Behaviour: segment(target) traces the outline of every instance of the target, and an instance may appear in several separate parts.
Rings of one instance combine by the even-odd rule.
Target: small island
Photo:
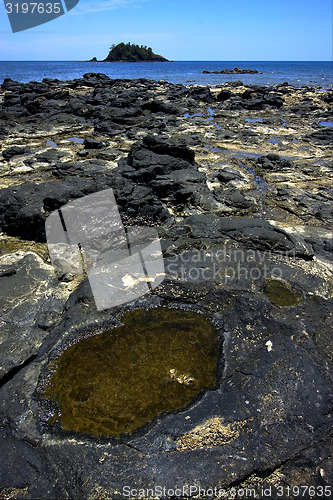
[[[110,48],[110,51],[107,57],[101,62],[167,62],[168,60],[160,55],[158,55],[153,52],[151,47],[143,46],[136,45],[129,42],[126,44],[122,42],[117,45],[113,44]],[[90,62],[97,62],[97,58],[93,58]]]

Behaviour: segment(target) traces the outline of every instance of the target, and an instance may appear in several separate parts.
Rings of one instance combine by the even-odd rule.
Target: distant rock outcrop
[[[206,74],[256,74],[260,73],[256,70],[250,69],[242,69],[235,67],[237,68],[231,69],[225,69],[218,71],[212,71],[204,70],[203,73]]]
[[[128,43],[127,44],[121,43],[120,44],[111,46],[110,51],[107,57],[103,62],[148,62],[152,61],[163,62],[169,61],[161,56],[156,54],[152,51],[151,47],[137,45]]]

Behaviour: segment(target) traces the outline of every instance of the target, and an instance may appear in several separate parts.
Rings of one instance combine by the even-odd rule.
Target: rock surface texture
[[[235,491],[254,488],[258,499],[267,498],[261,488],[271,488],[271,498],[330,498],[328,487],[333,481],[332,436],[333,403],[332,302],[332,127],[319,125],[332,119],[330,94],[314,88],[295,88],[285,83],[275,88],[226,84],[213,88],[144,80],[113,80],[104,75],[88,73],[81,79],[64,82],[50,79],[24,84],[6,78],[0,91],[0,351],[1,355],[0,382],[0,496],[9,499],[117,499],[132,489],[131,498],[154,498],[154,488],[166,488],[159,497],[170,498],[172,490],[181,489],[183,498],[236,498]],[[183,410],[162,414],[134,434],[113,438],[96,438],[44,426],[38,387],[51,357],[67,342],[99,327],[120,325],[126,309],[172,307],[203,313],[218,326],[221,344],[219,381],[215,388],[203,393]],[[164,254],[166,278],[151,294],[125,306],[97,312],[87,278],[68,274],[56,276],[50,263],[45,240],[45,220],[50,213],[74,199],[112,187],[125,225],[149,225],[158,229]],[[310,486],[303,496],[292,495],[292,486]],[[202,491],[217,488],[213,496]]]

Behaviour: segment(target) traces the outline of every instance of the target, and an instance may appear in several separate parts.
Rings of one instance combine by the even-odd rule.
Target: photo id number
[[[9,2],[5,4],[7,14],[40,14],[59,14],[62,12],[61,7],[61,3],[48,3],[44,4],[44,3],[33,2],[13,3]]]

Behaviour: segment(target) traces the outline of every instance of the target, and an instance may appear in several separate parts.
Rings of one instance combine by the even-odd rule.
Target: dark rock
[[[280,126],[284,124],[285,122],[283,118],[276,116],[270,116],[272,117],[264,118],[262,119],[262,123],[264,124],[276,126]]]
[[[11,147],[6,149],[2,151],[3,158],[7,161],[8,161],[15,156],[18,156],[28,154],[32,151],[31,150],[29,147],[23,147],[13,146]]]
[[[126,124],[130,125],[136,122],[134,119],[142,114],[142,110],[138,107],[122,107],[121,108],[115,107],[110,107],[104,110],[96,109],[92,109],[91,115],[97,118],[98,122],[95,127],[95,130],[100,130],[102,127],[100,120],[104,123],[105,119],[108,123],[106,129],[114,128],[114,124],[119,124],[121,125]]]
[[[250,110],[260,110],[265,109],[268,105],[272,107],[279,108],[283,106],[284,102],[282,98],[278,95],[270,92],[269,88],[256,86],[249,86],[240,96],[234,95],[227,104],[227,109],[240,109],[242,108]]]
[[[1,85],[2,90],[6,90],[8,91],[15,92],[19,91],[22,87],[22,83],[15,81],[10,78],[5,78],[2,84]]]
[[[223,170],[219,171],[217,175],[217,179],[221,182],[228,182],[234,180],[239,180],[243,178],[241,174],[236,170],[229,167],[225,167]]]
[[[261,168],[269,170],[273,170],[277,171],[279,170],[290,169],[294,166],[292,160],[284,159],[278,156],[277,154],[273,153],[269,153],[268,155],[260,157],[257,160],[257,165]]]
[[[69,91],[67,90],[59,90],[55,91],[47,92],[48,93],[44,94],[47,99],[54,100],[62,100],[68,97],[69,97]]]
[[[11,186],[0,191],[0,227],[10,235],[40,241],[45,241],[45,220],[48,212],[58,209],[69,201],[81,197],[94,191],[96,186],[93,180],[78,178],[73,178],[69,181],[56,181],[39,184],[31,182],[26,182],[17,186]]]
[[[265,94],[265,103],[271,106],[276,108],[280,108],[283,106],[284,102],[282,98],[278,95],[270,93],[269,92],[266,96]]]
[[[241,95],[242,99],[251,99],[252,96],[254,92],[249,89],[246,89]]]
[[[91,116],[92,115],[92,111],[90,107],[86,104],[83,98],[79,96],[74,97],[70,96],[68,100],[69,107],[71,112],[72,113],[78,116],[87,117]]]
[[[132,146],[128,159],[128,164],[133,167],[135,171],[130,178],[137,179],[140,177],[146,172],[148,172],[152,175],[163,175],[168,174],[172,171],[184,168],[189,168],[189,163],[179,158],[174,157],[170,155],[164,155],[156,153],[145,148],[139,143],[137,143]]]
[[[37,98],[38,98],[38,93],[29,92],[27,93],[21,93],[20,97],[20,101],[23,106],[24,106],[28,105],[26,104],[33,101]]]
[[[42,82],[46,84],[47,85],[51,86],[54,85],[58,85],[60,82],[61,81],[56,78],[43,78]]]
[[[322,100],[327,103],[332,103],[333,101],[333,91],[328,91],[322,96]]]
[[[11,271],[5,266],[0,265],[0,284],[2,292],[0,298],[0,316],[1,356],[2,362],[0,372],[0,382],[9,374],[19,370],[30,359],[35,357],[41,344],[48,334],[46,330],[60,321],[64,300],[55,296],[55,292],[59,284],[55,277],[53,267],[45,265],[40,257],[33,253],[29,253],[23,257],[15,254],[9,258]]]
[[[244,83],[239,80],[236,80],[234,81],[228,82],[228,86],[235,87],[235,88],[238,87],[245,85],[243,84]]]
[[[42,102],[46,99],[44,98],[37,98],[33,100],[28,102],[27,101],[26,107],[27,111],[31,114],[33,115],[41,112],[42,106]]]
[[[184,144],[178,144],[175,142],[170,142],[166,137],[146,136],[143,140],[143,145],[149,150],[162,155],[166,155],[181,159],[190,163],[193,164],[195,156],[195,153]]]
[[[258,141],[259,135],[255,132],[251,130],[243,130],[238,133],[238,136],[241,142],[248,143],[258,143]]]
[[[329,192],[324,191],[316,193],[309,192],[303,189],[290,186],[285,186],[283,187],[278,187],[275,197],[277,205],[287,210],[296,215],[306,222],[308,222],[313,218],[317,219],[329,225],[331,220],[332,220],[333,214],[332,206],[330,204],[331,197]]]
[[[68,158],[68,153],[53,148],[36,155],[34,159],[30,159],[26,162],[28,163],[32,163],[33,161],[44,162],[53,164],[53,166],[64,158]]]
[[[84,145],[85,149],[89,150],[92,149],[101,149],[106,146],[105,145],[104,142],[98,140],[94,138],[89,137],[84,139]]]
[[[2,463],[0,470],[0,484],[2,488],[24,488],[33,482],[40,472],[41,466],[41,460],[37,451],[31,446],[24,442],[7,435],[0,431],[2,435],[0,435],[0,452],[1,456],[7,458]]]
[[[7,132],[4,128],[0,127],[0,139],[4,139],[6,137],[7,133]],[[1,110],[0,113],[1,115]]]
[[[191,87],[188,91],[187,95],[197,101],[201,101],[209,103],[213,102],[213,97],[209,88],[210,87],[205,87],[198,86],[194,87]]]
[[[280,157],[275,153],[270,153],[265,157],[270,161],[279,161],[280,159]]]
[[[211,209],[217,205],[214,199],[206,184],[205,175],[199,172],[194,160],[194,153],[186,146],[175,141],[168,143],[164,137],[158,137],[148,136],[133,145],[126,162],[122,161],[119,162],[120,171],[117,171],[136,183],[151,186],[153,193],[164,200],[168,202],[184,208],[184,205],[188,203],[192,206],[201,206],[204,211]]]
[[[216,98],[218,102],[223,102],[229,99],[232,95],[232,93],[230,91],[226,90],[222,90],[217,96]]]
[[[151,111],[153,113],[163,113],[180,116],[183,112],[183,109],[176,105],[172,103],[170,103],[163,101],[153,100],[142,105],[142,109]]]
[[[9,277],[14,275],[15,273],[16,275],[17,270],[16,266],[12,265],[4,265],[0,267],[0,278],[5,277]]]
[[[21,104],[21,100],[19,96],[15,94],[6,94],[4,97],[4,107],[9,107],[11,108],[11,112],[13,111],[13,107],[15,108]]]
[[[310,246],[305,244],[303,239],[288,234],[281,229],[275,227],[265,220],[253,217],[222,217],[203,214],[191,216],[185,219],[181,225],[189,230],[192,238],[205,239],[222,239],[226,236],[231,237],[237,241],[245,243],[248,247],[275,252],[288,252],[295,251],[296,255],[306,256],[310,259],[313,254],[313,250]]]
[[[246,198],[246,196],[240,191],[234,189],[230,190],[214,189],[214,195],[217,200],[223,202],[227,205],[235,209],[235,211],[240,211],[248,209],[254,205],[254,200]]]
[[[304,136],[304,138],[309,140],[315,143],[316,144],[331,145],[333,142],[333,127],[327,127],[320,130],[316,131],[310,134]]]
[[[230,130],[220,130],[219,133],[220,138],[224,140],[232,140],[236,137],[236,133],[234,131]]]
[[[97,159],[109,161],[113,161],[118,158],[119,158],[119,151],[115,149],[111,149],[111,148],[98,153],[96,156]],[[83,151],[84,153],[88,153],[84,150]],[[79,153],[82,153],[82,149],[81,152]]]
[[[322,256],[325,260],[330,261],[332,257],[333,253],[333,241],[332,234],[330,230],[319,227],[315,227],[307,226],[304,230],[303,235],[304,241],[310,245],[314,250],[316,256]]]
[[[112,80],[106,75],[102,73],[87,73],[83,75],[84,86],[85,85],[95,86],[97,85],[104,84],[108,84],[112,82]]]
[[[89,151],[83,150],[81,150],[77,152],[77,156],[81,157],[83,158],[88,156],[89,155]]]
[[[111,123],[107,121],[100,121],[102,122],[96,124],[95,127],[95,131],[97,134],[101,134],[106,135],[110,137],[114,136],[118,133],[118,129],[116,124],[111,122]]]

